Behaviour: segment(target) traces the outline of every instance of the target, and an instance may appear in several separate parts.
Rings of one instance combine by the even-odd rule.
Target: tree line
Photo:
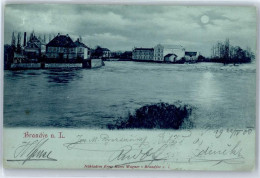
[[[239,46],[232,46],[230,43],[229,39],[228,38],[223,42],[218,42],[214,45],[212,46],[211,51],[211,56],[210,61],[215,62],[220,62],[225,64],[232,63],[248,63],[255,59],[255,55],[254,54],[248,46],[247,49],[243,49]]]

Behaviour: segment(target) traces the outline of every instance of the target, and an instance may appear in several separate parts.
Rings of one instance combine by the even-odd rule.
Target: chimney
[[[70,35],[66,34],[67,37],[70,37],[68,36]]]
[[[26,46],[26,38],[27,40],[26,36],[26,32],[24,32],[24,42],[23,46]]]
[[[59,32],[57,36],[60,36],[60,34]]]

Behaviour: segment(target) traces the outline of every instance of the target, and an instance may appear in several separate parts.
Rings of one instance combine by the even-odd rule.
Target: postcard
[[[200,6],[150,5],[127,4],[123,5],[65,4],[27,4],[7,4],[4,9],[4,95],[3,162],[5,168],[85,169],[165,170],[250,171],[255,168],[256,103],[257,25],[256,6]]]

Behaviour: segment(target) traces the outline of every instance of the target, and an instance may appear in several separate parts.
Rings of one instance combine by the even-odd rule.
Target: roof
[[[57,35],[56,37],[49,42],[46,46],[57,47],[77,47],[77,46],[68,35]]]
[[[176,56],[178,55],[174,54],[170,53],[171,54],[168,54],[164,57],[169,57],[173,55]]]
[[[101,48],[103,52],[104,51],[111,51],[107,48]]]
[[[33,42],[28,42],[28,43],[25,47],[26,48],[40,48],[40,47],[37,43]],[[30,45],[28,45],[29,43],[30,43]]]
[[[42,43],[34,34],[32,36],[31,34],[29,41],[27,43],[25,48],[40,48],[40,46]]]
[[[136,48],[133,50],[154,50],[154,48]]]
[[[185,55],[188,56],[196,56],[197,54],[197,52],[185,52]]]
[[[78,47],[82,47],[90,49],[90,48],[83,43],[78,40],[80,39],[78,39],[73,43]]]
[[[34,34],[29,40],[29,41],[34,42],[41,42]]]

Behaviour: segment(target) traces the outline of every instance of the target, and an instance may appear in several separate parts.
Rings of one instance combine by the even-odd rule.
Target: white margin
[[[126,178],[131,177],[162,177],[166,178],[170,177],[187,178],[185,177],[200,178],[213,178],[217,177],[226,178],[232,177],[241,178],[256,178],[260,177],[259,159],[260,161],[259,153],[260,149],[259,142],[259,119],[260,113],[259,106],[260,108],[259,101],[260,80],[259,73],[260,66],[259,59],[259,40],[260,36],[259,33],[260,25],[259,20],[260,0],[248,0],[250,1],[242,0],[221,0],[217,1],[211,0],[198,1],[194,0],[162,0],[164,1],[156,0],[1,0],[0,16],[1,22],[1,32],[0,39],[1,43],[0,58],[0,145],[1,143],[0,152],[0,177],[25,177],[23,178],[32,177],[122,177]],[[3,160],[3,137],[2,139],[3,131],[3,88],[4,80],[3,82],[4,70],[3,50],[4,42],[4,5],[13,3],[58,3],[79,4],[83,3],[90,4],[131,4],[148,5],[146,4],[157,5],[161,4],[168,5],[210,5],[247,6],[256,6],[257,8],[257,56],[256,55],[257,60],[256,85],[256,122],[256,166],[254,171],[250,172],[244,172],[200,171],[142,171],[112,170],[65,170],[31,169],[4,169],[2,164]]]

